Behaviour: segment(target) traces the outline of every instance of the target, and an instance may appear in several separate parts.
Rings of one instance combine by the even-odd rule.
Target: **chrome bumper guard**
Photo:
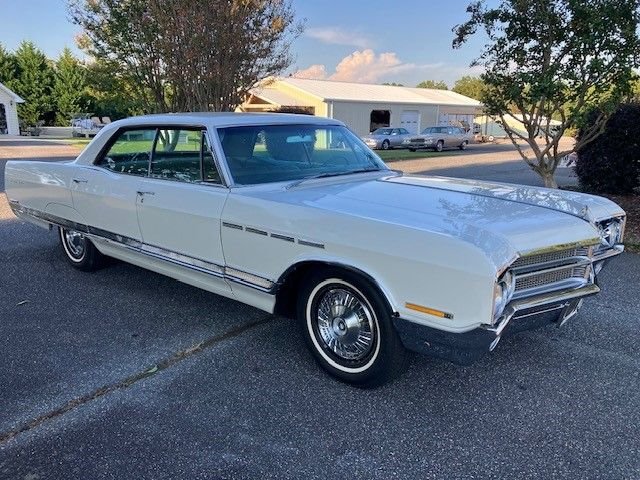
[[[531,309],[541,308],[547,305],[555,307],[548,309],[553,310],[563,308],[564,310],[560,315],[560,325],[573,316],[581,305],[581,301],[584,297],[597,294],[601,289],[595,284],[589,284],[582,287],[551,292],[511,302],[506,308],[499,320],[493,325],[481,326],[485,329],[493,333],[499,338],[513,318],[518,318],[517,313]],[[540,314],[549,310],[540,310],[533,314]]]

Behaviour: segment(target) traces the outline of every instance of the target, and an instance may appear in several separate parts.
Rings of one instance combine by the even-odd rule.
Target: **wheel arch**
[[[347,273],[354,274],[369,284],[372,288],[376,289],[384,300],[389,312],[393,316],[398,316],[398,311],[396,309],[389,293],[374,276],[359,268],[339,261],[323,260],[304,260],[291,265],[279,278],[276,285],[276,300],[274,309],[274,313],[290,318],[294,318],[296,314],[296,301],[297,297],[296,293],[303,278],[311,272],[317,269],[335,269],[342,270]]]

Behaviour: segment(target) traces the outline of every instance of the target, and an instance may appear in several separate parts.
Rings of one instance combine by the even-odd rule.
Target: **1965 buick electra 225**
[[[605,198],[565,191],[437,177],[404,175],[387,168],[377,155],[339,121],[303,115],[222,113],[149,115],[115,122],[104,127],[74,162],[9,161],[6,166],[6,194],[16,216],[58,232],[62,249],[70,264],[86,272],[97,268],[103,256],[113,257],[270,312],[297,319],[310,350],[322,367],[338,378],[362,386],[381,385],[403,369],[406,348],[466,363],[494,349],[503,335],[553,322],[561,325],[576,314],[584,298],[600,291],[596,279],[606,260],[622,252],[625,212]]]

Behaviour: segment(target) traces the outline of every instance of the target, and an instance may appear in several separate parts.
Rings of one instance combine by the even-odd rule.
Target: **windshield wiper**
[[[349,171],[333,172],[326,172],[308,176],[302,178],[294,181],[287,185],[285,188],[288,189],[295,187],[308,180],[331,177],[353,174],[377,171],[383,171],[379,168],[365,168],[363,169],[353,170]]]

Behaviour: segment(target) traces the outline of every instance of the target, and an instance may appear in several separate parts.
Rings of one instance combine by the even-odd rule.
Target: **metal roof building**
[[[475,100],[448,90],[441,90],[318,80],[291,78],[266,78],[259,86],[251,90],[249,96],[239,108],[240,111],[253,112],[262,112],[289,107],[303,109],[317,116],[324,116],[341,120],[359,135],[364,135],[381,126],[403,127],[415,134],[426,127],[436,125],[461,125],[467,127],[473,126],[473,116],[481,112],[481,103]]]

